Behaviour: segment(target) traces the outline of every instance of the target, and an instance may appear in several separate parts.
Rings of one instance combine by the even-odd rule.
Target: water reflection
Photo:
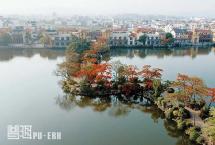
[[[73,108],[77,107],[82,108],[90,107],[97,112],[102,112],[104,111],[111,106],[111,102],[104,99],[98,99],[100,100],[92,99],[89,97],[73,96],[68,96],[66,95],[62,97],[58,97],[56,100],[56,103],[63,109],[68,111]]]
[[[166,56],[183,57],[188,56],[192,58],[196,58],[199,55],[207,55],[212,52],[215,52],[215,48],[211,48],[207,47],[208,48],[175,48],[167,49],[161,48],[163,49],[122,49],[124,48],[118,49],[111,49],[110,55],[113,57],[125,56],[129,58],[138,57],[142,58],[146,58],[148,56],[156,56],[157,58],[161,58],[161,59],[165,57]]]
[[[115,117],[119,117],[128,115],[131,110],[136,109],[145,113],[147,113],[151,114],[151,118],[153,119],[155,123],[159,121],[158,120],[159,118],[163,118],[164,116],[161,110],[153,106],[151,106],[136,104],[129,102],[122,101],[117,98],[119,97],[115,97],[113,96],[109,98],[110,97],[100,98],[92,98],[84,96],[75,96],[65,95],[62,97],[57,97],[56,102],[56,104],[60,106],[60,108],[61,108],[68,111],[76,107],[83,108],[89,107],[93,109],[96,112],[103,112],[107,110],[109,111],[109,115]]]
[[[177,130],[176,124],[173,122],[167,121],[169,120],[164,120],[164,126],[166,130],[168,135],[174,138],[177,138],[178,139],[175,145],[197,145],[195,144],[190,142],[187,136],[181,131]]]
[[[127,103],[122,102],[113,97],[113,98],[109,100],[105,99],[101,99],[95,98],[97,99],[92,99],[88,97],[74,96],[68,96],[66,95],[62,97],[59,96],[56,100],[56,102],[60,107],[60,108],[65,110],[68,111],[75,108],[75,107],[84,108],[88,107],[89,108],[96,112],[103,112],[107,111],[109,116],[116,118],[128,116],[131,111],[133,110],[137,110],[143,112],[144,114],[148,114],[154,123],[157,124],[163,120],[163,125],[167,133],[170,137],[178,139],[175,145],[193,145],[195,144],[191,143],[185,134],[177,129],[176,124],[165,119],[164,117],[164,113],[159,109],[155,106],[145,106],[137,104]]]
[[[25,48],[0,48],[0,61],[8,61],[16,57],[25,57],[30,58],[37,54],[38,54],[43,58],[48,58],[50,60],[55,60],[59,57],[63,57],[65,53],[65,50],[63,49],[37,49],[29,48],[31,49]]]
[[[164,49],[166,48],[158,49],[131,49],[123,48],[111,49],[110,53],[111,54],[106,56],[106,60],[109,60],[111,56],[112,57],[116,57],[125,56],[129,58],[137,57],[144,58],[152,56],[156,56],[156,57],[161,59],[165,57],[165,56],[182,57],[188,56],[192,58],[203,55],[207,55],[211,53],[211,52],[215,54],[215,48],[213,47],[211,48],[182,48]],[[31,49],[25,48],[0,48],[0,61],[8,61],[16,57],[25,57],[30,58],[37,54],[38,54],[43,58],[47,58],[50,60],[54,60],[65,55],[65,49],[37,49],[29,48]]]

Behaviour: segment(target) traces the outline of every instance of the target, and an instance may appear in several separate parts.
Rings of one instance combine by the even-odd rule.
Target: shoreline
[[[181,49],[179,48],[185,49],[189,47],[198,48],[208,48],[215,47],[215,44],[211,45],[197,45],[181,46],[170,46],[172,47],[164,46],[160,47],[140,46],[113,46],[115,47],[111,46],[110,49],[114,50],[115,49],[156,49],[154,50],[159,49],[172,49],[176,48]],[[22,49],[20,48],[25,49],[68,49],[65,47],[40,47],[28,45],[24,45],[20,46],[0,46],[0,49],[6,48],[7,49]]]
[[[153,49],[158,49],[173,48],[181,48],[192,47],[196,48],[203,47],[207,48],[210,47],[214,47],[215,45],[215,43],[208,45],[200,45],[202,44],[196,45],[189,45],[175,46],[110,46],[109,45],[110,49],[125,48],[133,48],[133,49],[137,48],[141,48],[146,49],[144,48]]]

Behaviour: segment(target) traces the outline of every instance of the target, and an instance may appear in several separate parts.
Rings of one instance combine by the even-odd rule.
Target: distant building
[[[111,35],[111,30],[107,29],[103,29],[102,31],[101,29],[102,35],[101,37],[105,39],[109,39]]]
[[[109,39],[109,42],[110,46],[127,46],[131,44],[132,46],[133,42],[133,37],[130,37],[130,32],[129,32],[126,30],[116,30],[118,31],[113,31]]]
[[[45,33],[50,36],[54,36],[58,34],[56,30],[54,29],[47,29],[46,28]]]
[[[131,47],[142,46],[156,47],[160,46],[160,37],[158,33],[151,34],[147,32],[151,32],[149,31],[146,32],[148,33],[144,33],[141,31],[137,31],[140,33],[134,32],[136,31],[131,32],[126,30],[119,30],[112,32],[111,36],[109,40],[110,47],[111,46],[119,46],[123,47],[123,46],[127,47]],[[139,38],[144,35],[146,36],[146,38],[145,43],[139,42]]]
[[[102,37],[102,31],[100,30],[91,30],[93,31],[89,31],[88,36],[88,40],[92,41],[90,40],[96,40],[101,37]]]
[[[78,29],[70,27],[62,27],[60,28],[59,28],[56,30],[58,34],[70,34],[71,35],[78,32]]]
[[[172,31],[172,33],[175,39],[174,44],[180,46],[185,46],[192,45],[192,41],[190,40],[192,40],[190,36],[192,35],[192,32],[190,32],[186,29],[174,28]]]
[[[146,37],[147,35],[146,39],[145,46],[153,47],[157,47],[160,46],[160,39],[161,41],[159,34],[158,33],[156,34],[147,34]]]
[[[12,29],[11,36],[12,40],[12,44],[24,44],[24,26],[16,26]]]
[[[0,28],[0,34],[4,33],[8,33],[12,30],[9,28]]]
[[[213,34],[211,30],[204,30],[200,29],[197,29],[193,30],[193,32],[192,41],[193,45],[211,45],[213,42]]]
[[[148,27],[144,28],[137,28],[133,30],[137,33],[148,34],[155,34],[156,33],[156,29]]]
[[[70,42],[72,38],[70,34],[59,34],[52,37],[53,42],[52,47],[57,48],[67,48],[65,47],[69,46]]]
[[[137,46],[138,44],[138,39],[139,39],[137,35],[137,33],[131,32],[128,39],[128,46]]]
[[[174,36],[172,37],[175,37],[175,33],[173,29],[173,26],[171,25],[166,25],[168,26],[165,26],[164,30],[166,33],[170,33]]]

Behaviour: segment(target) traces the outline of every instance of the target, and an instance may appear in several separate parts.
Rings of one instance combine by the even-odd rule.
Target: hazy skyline
[[[0,15],[11,14],[17,14],[21,15],[26,14],[24,15],[38,14],[49,15],[55,12],[60,15],[73,15],[77,14],[84,15],[97,15],[116,14],[131,13],[147,15],[149,14],[158,15],[164,15],[187,16],[204,16],[215,17],[215,10],[214,8],[215,4],[215,0],[157,0],[0,0]]]

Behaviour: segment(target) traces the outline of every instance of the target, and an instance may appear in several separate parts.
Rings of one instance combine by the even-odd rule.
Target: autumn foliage
[[[163,70],[158,68],[153,68],[149,65],[144,65],[143,68],[139,73],[140,76],[145,79],[147,89],[148,88],[152,88],[153,84],[153,80],[156,79],[161,79]]]
[[[63,83],[66,85],[76,84],[75,89],[79,87],[83,87],[84,88],[79,90],[88,90],[84,92],[87,93],[91,91],[93,95],[104,95],[102,94],[117,95],[122,94],[127,97],[137,96],[147,96],[144,98],[148,98],[159,97],[163,93],[170,87],[173,89],[173,93],[168,93],[167,98],[188,104],[193,103],[191,102],[197,103],[203,100],[207,96],[211,96],[211,102],[215,101],[215,88],[208,89],[201,78],[193,76],[189,76],[185,74],[178,74],[177,79],[169,84],[162,81],[162,76],[163,70],[159,68],[154,68],[150,65],[146,65],[142,66],[142,69],[138,69],[135,65],[127,65],[120,62],[115,62],[110,63],[103,60],[101,56],[103,50],[106,46],[106,40],[101,38],[96,41],[91,43],[90,49],[86,49],[81,53],[79,53],[74,50],[68,51],[66,57],[66,61],[60,65],[62,71],[63,76],[68,80],[74,83]],[[69,91],[71,86],[66,86],[66,90]]]
[[[209,106],[210,108],[210,104],[211,106],[212,102],[215,102],[215,88],[210,88],[208,94],[208,96],[212,97],[211,98]]]
[[[168,94],[168,97],[173,98],[171,99],[176,100],[182,102],[192,108],[199,109],[205,105],[204,102],[204,97],[207,97],[209,92],[209,90],[206,86],[204,82],[201,78],[193,76],[189,76],[184,74],[178,74],[176,81],[174,81],[171,86],[171,87],[175,89],[175,92],[173,93]]]

